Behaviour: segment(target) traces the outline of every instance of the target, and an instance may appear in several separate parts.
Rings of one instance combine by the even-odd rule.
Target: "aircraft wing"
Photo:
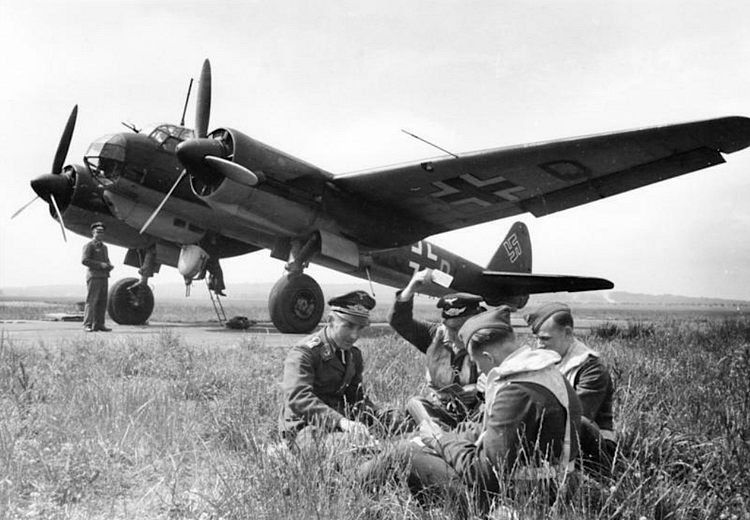
[[[502,148],[463,154],[458,157],[443,157],[412,164],[389,167],[335,176],[333,183],[342,189],[361,198],[385,205],[412,219],[431,235],[528,212],[538,217],[598,200],[613,195],[725,162],[722,156],[750,146],[750,118],[727,117],[716,119]]]
[[[610,281],[602,278],[561,275],[552,275],[510,272],[490,271],[483,271],[482,276],[494,290],[509,296],[556,292],[578,292],[583,291],[612,289],[615,285]]]

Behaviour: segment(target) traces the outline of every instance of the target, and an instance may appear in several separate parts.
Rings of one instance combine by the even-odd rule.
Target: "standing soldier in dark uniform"
[[[368,424],[387,419],[365,395],[363,385],[363,360],[361,351],[355,344],[365,327],[369,326],[369,315],[376,302],[370,295],[363,291],[355,291],[327,301],[331,308],[325,327],[302,340],[291,349],[285,358],[282,385],[284,396],[284,402],[279,425],[281,435],[290,446],[301,446],[317,442],[325,435],[331,435],[335,438],[346,438],[357,444],[371,441]]]
[[[93,239],[83,247],[82,264],[88,268],[86,280],[87,284],[87,294],[84,315],[84,330],[88,332],[99,331],[107,332],[112,330],[105,326],[105,313],[107,304],[108,288],[108,279],[114,266],[110,263],[107,247],[102,240],[106,229],[102,222],[93,222],[91,226]]]
[[[558,353],[561,357],[558,368],[574,388],[581,402],[582,410],[581,433],[581,448],[583,457],[587,467],[606,474],[611,468],[611,462],[616,449],[616,440],[613,421],[613,400],[614,388],[608,369],[602,362],[599,355],[574,336],[574,324],[570,308],[563,303],[551,303],[543,306],[526,316],[526,320],[537,339],[539,347]]]
[[[480,403],[477,386],[478,372],[476,365],[471,361],[465,347],[458,337],[458,331],[469,318],[485,310],[481,305],[482,298],[468,293],[449,294],[440,298],[437,305],[442,311],[442,323],[434,323],[413,319],[413,295],[432,281],[432,271],[428,269],[416,273],[406,287],[397,293],[395,302],[389,313],[389,322],[393,329],[426,356],[426,380],[429,388],[420,396],[411,398],[407,404],[407,410],[417,424],[428,418],[449,430],[470,417],[478,410]]]

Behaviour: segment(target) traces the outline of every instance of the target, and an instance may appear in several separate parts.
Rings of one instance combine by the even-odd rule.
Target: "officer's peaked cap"
[[[474,334],[481,330],[490,329],[500,330],[508,332],[513,332],[510,314],[512,309],[507,306],[501,306],[499,307],[473,316],[466,321],[460,329],[458,333],[459,338],[463,344],[468,346]]]
[[[96,228],[101,227],[102,229],[106,229],[106,226],[102,223],[104,222],[96,221],[98,222],[94,222],[90,225],[90,229],[93,230]]]
[[[553,303],[546,304],[525,316],[526,321],[533,334],[537,334],[541,326],[550,318],[555,314],[562,312],[571,313],[569,306],[563,303],[555,302]]]
[[[360,325],[369,325],[369,320],[370,312],[376,304],[375,299],[366,292],[361,290],[357,290],[343,295],[332,298],[328,302],[332,312],[338,316],[350,322]]]
[[[483,300],[482,297],[473,294],[461,292],[463,293],[455,293],[446,295],[440,298],[437,304],[438,308],[442,309],[442,319],[456,318],[474,315],[481,310],[480,304]]]

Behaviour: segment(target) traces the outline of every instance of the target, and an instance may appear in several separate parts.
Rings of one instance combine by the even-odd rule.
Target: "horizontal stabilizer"
[[[615,286],[611,281],[601,278],[559,275],[535,274],[498,271],[483,271],[482,275],[492,286],[493,290],[501,291],[509,296],[556,292],[578,292],[582,291],[611,289]]]

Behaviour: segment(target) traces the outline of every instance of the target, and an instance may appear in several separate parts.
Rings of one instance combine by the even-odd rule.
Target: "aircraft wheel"
[[[291,276],[287,275],[278,280],[272,289],[269,298],[269,312],[274,325],[281,333],[309,333],[318,325],[322,317],[325,304],[322,290],[317,282],[310,276],[302,274]]]
[[[139,285],[133,290],[128,289],[139,281],[137,278],[126,278],[118,281],[110,288],[107,308],[110,318],[115,322],[122,325],[138,325],[146,323],[152,313],[154,306],[154,298],[153,293],[147,285]]]

